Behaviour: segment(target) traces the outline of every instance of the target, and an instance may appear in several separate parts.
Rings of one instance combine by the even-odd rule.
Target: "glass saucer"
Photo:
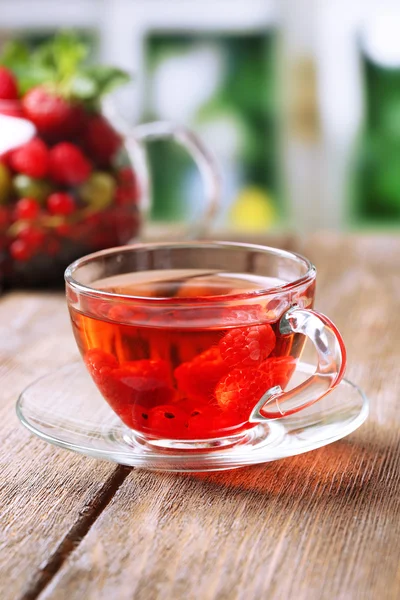
[[[213,442],[210,448],[192,449],[161,448],[147,443],[124,425],[108,406],[94,385],[82,362],[74,362],[37,380],[24,390],[17,402],[17,414],[24,426],[41,438],[53,444],[85,455],[126,465],[164,471],[208,471],[223,470],[272,461],[306,452],[331,443],[351,433],[364,422],[368,414],[368,401],[362,390],[348,380],[343,380],[337,388],[318,402],[293,416],[271,421],[267,424],[258,425],[237,443],[228,447]],[[315,367],[301,362],[291,382],[291,386],[298,385],[315,371]]]

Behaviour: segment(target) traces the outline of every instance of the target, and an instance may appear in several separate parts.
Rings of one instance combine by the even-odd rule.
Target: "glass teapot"
[[[187,227],[187,237],[199,237],[206,231],[215,214],[219,201],[219,178],[214,159],[194,132],[180,125],[168,122],[155,122],[130,128],[117,114],[111,103],[105,103],[102,114],[91,115],[89,123],[79,122],[74,132],[50,140],[40,137],[33,124],[25,118],[18,102],[0,101],[0,281],[3,287],[45,286],[62,285],[64,270],[71,262],[79,257],[102,249],[126,244],[140,239],[151,203],[151,188],[144,143],[151,140],[171,138],[186,148],[197,165],[203,180],[205,195],[202,218]]]

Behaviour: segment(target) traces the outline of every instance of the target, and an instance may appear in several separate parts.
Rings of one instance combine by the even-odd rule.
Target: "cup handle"
[[[253,409],[250,416],[249,421],[253,423],[265,422],[269,420],[291,415],[311,405],[324,396],[339,384],[344,374],[346,363],[346,352],[343,340],[335,325],[325,316],[312,310],[298,307],[292,307],[281,318],[279,325],[280,335],[287,335],[295,333],[300,333],[307,336],[313,343],[317,352],[318,364],[315,373],[305,381],[288,392],[284,392],[280,386],[276,386],[268,390]]]
[[[154,140],[171,138],[184,147],[192,157],[198,168],[202,178],[205,194],[205,204],[202,218],[190,224],[187,234],[188,239],[202,236],[208,229],[213,220],[220,205],[221,183],[219,171],[214,158],[199,138],[194,132],[182,125],[170,122],[159,121],[140,125],[133,128],[126,137],[128,149],[137,156],[135,161],[139,170],[138,174],[142,189],[144,211],[148,213],[150,206],[150,184],[147,174],[147,169],[145,155],[140,143]]]

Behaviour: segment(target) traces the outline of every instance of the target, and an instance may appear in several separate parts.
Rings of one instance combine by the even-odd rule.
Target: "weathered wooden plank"
[[[0,385],[2,401],[0,407],[0,464],[1,474],[0,497],[0,598],[14,600],[27,589],[40,589],[52,575],[70,549],[63,539],[75,543],[74,537],[85,534],[92,521],[108,500],[110,495],[120,482],[125,471],[108,464],[80,457],[46,444],[33,436],[19,424],[15,412],[15,402],[22,389],[37,377],[66,362],[77,355],[62,294],[39,294],[11,293],[0,300]]]
[[[205,476],[162,474],[133,470],[75,552],[71,553],[40,599],[120,599],[229,599],[282,598],[311,599],[354,598],[392,600],[400,596],[399,540],[400,536],[400,428],[399,378],[400,340],[400,243],[399,239],[342,237],[323,234],[297,246],[312,258],[320,271],[317,307],[336,321],[346,339],[349,353],[349,376],[365,387],[371,398],[371,418],[361,429],[344,440],[314,452],[268,465]]]

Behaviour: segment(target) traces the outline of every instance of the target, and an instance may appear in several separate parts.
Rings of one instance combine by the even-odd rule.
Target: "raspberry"
[[[188,417],[184,410],[176,405],[165,404],[165,405],[156,406],[150,411],[149,420],[149,430],[153,435],[165,437],[172,439],[183,439],[188,437]]]
[[[87,122],[84,138],[84,143],[88,153],[92,156],[95,162],[100,166],[107,167],[110,163],[120,147],[122,142],[121,138],[117,133],[101,115],[95,115]]]
[[[218,347],[213,347],[192,359],[192,361],[183,363],[175,369],[174,374],[180,392],[191,399],[211,403],[213,402],[214,389],[220,379],[226,375],[228,371],[226,364],[222,361]]]
[[[236,328],[229,331],[219,342],[219,349],[223,360],[230,369],[240,367],[255,367],[266,359],[274,348],[276,341],[275,335],[270,325],[266,324],[240,328]]]
[[[61,192],[57,192],[50,195],[47,200],[47,208],[50,214],[55,215],[61,215],[66,216],[71,214],[75,211],[76,207],[75,200],[70,194]]]
[[[22,106],[25,116],[35,124],[39,132],[46,135],[55,136],[72,136],[81,129],[84,118],[84,112],[82,107],[78,104],[71,104],[61,96],[50,92],[45,87],[39,86],[32,89],[26,93],[22,100]]]
[[[286,387],[296,367],[296,360],[290,356],[285,357],[273,357],[269,358],[258,367],[271,378],[273,387],[279,385],[283,389]]]
[[[15,220],[32,220],[36,218],[39,214],[40,210],[40,206],[38,202],[34,199],[30,198],[21,198],[16,204],[14,209],[13,216]]]
[[[88,178],[91,172],[91,166],[88,160],[79,148],[74,144],[67,142],[61,142],[53,147],[50,151],[50,176],[58,183],[69,185],[76,185],[82,183]]]
[[[231,411],[243,420],[247,420],[251,411],[266,391],[275,385],[272,375],[257,368],[250,368],[244,369],[236,368],[218,383],[215,393],[219,405],[222,410]]]
[[[44,142],[38,138],[34,138],[11,153],[9,160],[11,167],[16,171],[35,178],[42,178],[47,174],[49,165],[49,152]]]
[[[233,325],[234,326],[240,326],[244,324],[250,324],[259,322],[264,318],[265,320],[265,312],[263,308],[260,304],[256,304],[252,305],[238,305],[230,306],[224,309],[221,320],[221,324],[225,326]]]
[[[102,373],[103,373],[105,368],[108,372],[118,367],[118,362],[114,356],[100,349],[95,348],[87,351],[84,357],[85,363],[91,375],[96,382],[97,378],[101,377]]]
[[[18,88],[17,81],[15,77],[12,72],[4,67],[0,67],[0,100],[16,100],[18,97]]]

